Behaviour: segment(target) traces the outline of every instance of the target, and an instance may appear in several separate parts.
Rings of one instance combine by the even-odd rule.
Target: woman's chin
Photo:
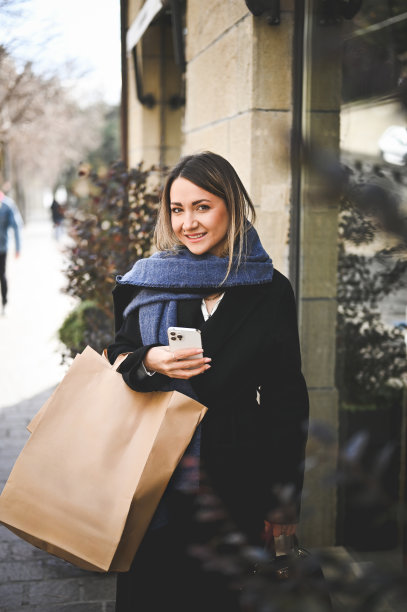
[[[193,242],[189,241],[183,244],[192,253],[196,255],[202,255],[206,253],[210,247],[210,245],[208,246],[203,240],[201,241]]]
[[[203,255],[209,253],[218,257],[222,257],[224,252],[224,242],[220,243],[213,244],[209,243],[209,245],[207,240],[203,240],[195,243],[191,242],[184,243],[184,245],[192,254],[197,255]]]
[[[203,255],[207,253],[208,251],[209,250],[202,245],[187,245],[188,250],[193,254],[196,255]]]

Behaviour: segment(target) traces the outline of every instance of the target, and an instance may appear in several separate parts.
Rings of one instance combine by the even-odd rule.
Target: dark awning
[[[128,30],[126,38],[126,46],[127,52],[131,52],[158,13],[163,9],[166,2],[163,0],[146,0],[146,1],[142,8]]]

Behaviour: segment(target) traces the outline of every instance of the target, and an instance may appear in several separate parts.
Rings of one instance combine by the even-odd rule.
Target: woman
[[[207,152],[183,158],[170,173],[165,184],[155,236],[158,253],[136,263],[132,270],[118,280],[114,293],[117,334],[107,353],[111,362],[120,354],[129,353],[119,369],[128,386],[139,391],[177,389],[195,398],[209,408],[185,455],[200,461],[209,483],[233,521],[252,543],[260,543],[264,524],[268,535],[293,534],[298,517],[308,412],[308,398],[301,368],[294,296],[288,280],[274,268],[252,224],[255,216],[253,204],[233,167],[222,156]],[[188,557],[187,549],[193,512],[180,491],[191,476],[181,464],[170,483],[129,572],[118,577],[116,610],[160,610],[167,606],[179,610],[238,610],[238,604],[219,576],[201,571],[198,563]],[[167,328],[174,325],[201,329],[204,355],[198,349],[168,350]]]

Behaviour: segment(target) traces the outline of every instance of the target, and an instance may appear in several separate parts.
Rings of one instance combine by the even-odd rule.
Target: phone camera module
[[[182,340],[183,336],[181,335],[177,335],[177,339]]]

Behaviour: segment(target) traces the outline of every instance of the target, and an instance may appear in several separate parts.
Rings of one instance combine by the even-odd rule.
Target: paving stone
[[[43,569],[45,579],[68,578],[78,577],[87,580],[89,573],[66,562],[53,556],[42,553],[41,562]]]
[[[0,524],[0,542],[13,542],[17,540],[18,539],[16,535],[14,534],[4,526]]]
[[[1,452],[9,451],[7,453],[13,452],[14,455],[19,449],[23,447],[27,439],[28,438],[17,429],[5,428],[2,432],[0,430],[0,438],[2,441],[2,445]]]
[[[0,584],[0,612],[8,612],[15,607],[16,608],[21,605],[23,598],[23,583],[6,583],[4,584]],[[1,565],[0,570],[1,572]]]
[[[40,580],[43,576],[43,568],[39,562],[27,560],[23,562],[12,561],[2,562],[0,565],[0,571],[2,576],[2,580],[15,582],[22,581]]]
[[[65,604],[80,601],[80,584],[79,580],[71,579],[66,580],[48,580],[29,583],[29,601],[30,605],[36,605],[49,606],[57,604]]]
[[[23,443],[27,440],[29,436],[29,432],[26,428],[26,420],[22,421],[11,421],[8,419],[2,423],[2,434],[4,434],[4,439],[2,439],[2,448],[12,440],[13,442],[17,442],[17,444]],[[6,410],[12,410],[11,408]]]
[[[28,559],[39,558],[37,557],[45,554],[28,543],[16,537],[16,540],[11,542],[9,545],[9,550],[10,558],[15,561],[25,561]]]
[[[10,547],[9,543],[0,541],[0,562],[6,560],[8,560],[10,557]]]
[[[29,606],[29,612],[96,612],[105,612],[104,604],[100,602],[85,603],[81,603],[77,602],[79,603],[54,605],[50,604],[43,604],[39,606]],[[18,611],[26,609],[28,612],[28,608],[22,608]],[[15,612],[13,611],[6,611],[9,612]]]
[[[4,473],[4,467],[3,462],[5,461],[14,460],[18,456],[19,450],[16,449],[16,442],[11,440],[7,443],[2,443],[2,447],[0,451],[0,458],[1,466],[2,473]]]
[[[82,597],[85,601],[106,600],[113,600],[115,597],[116,579],[115,575],[103,575],[101,576],[87,579],[83,586]]]
[[[3,458],[2,465],[2,470],[4,470],[4,474],[2,476],[1,481],[5,484],[7,481],[15,464],[16,458],[11,458],[7,460]]]

